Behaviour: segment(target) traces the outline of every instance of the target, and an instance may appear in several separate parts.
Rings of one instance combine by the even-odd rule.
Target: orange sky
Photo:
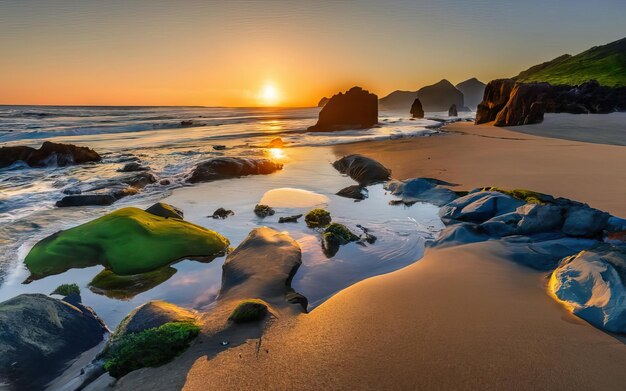
[[[370,2],[332,1],[305,2],[269,1],[265,2],[245,1],[214,2],[202,1],[110,1],[24,0],[17,2],[1,2],[0,23],[0,104],[159,105],[197,105],[252,106],[269,104],[259,98],[260,91],[271,82],[279,92],[280,100],[271,103],[286,106],[312,106],[323,97],[358,84],[382,96],[396,89],[416,89],[444,78],[456,83],[475,76],[486,82],[493,78],[511,76],[529,66],[567,52],[574,53],[621,37],[621,23],[626,17],[626,7],[610,7],[611,0],[599,0],[605,7],[576,5],[574,0],[561,8],[538,0],[527,2],[481,0],[465,2],[459,0]],[[517,17],[523,8],[527,12],[525,19]]]

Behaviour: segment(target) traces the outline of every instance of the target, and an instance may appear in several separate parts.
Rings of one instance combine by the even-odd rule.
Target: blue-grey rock
[[[489,235],[482,233],[478,225],[470,223],[458,223],[444,228],[440,233],[437,239],[429,244],[430,247],[444,248],[473,243],[482,242],[490,239]]]
[[[439,215],[444,221],[449,219],[469,222],[480,223],[484,222],[496,216],[515,211],[519,207],[525,204],[524,202],[499,192],[491,191],[480,192],[472,193],[457,199],[443,206],[440,210]]]
[[[619,232],[626,231],[626,219],[621,218],[614,216],[612,216],[608,219],[606,228],[607,232]]]
[[[419,202],[428,202],[440,206],[444,205],[458,198],[455,192],[440,185],[455,185],[453,184],[428,178],[415,178],[404,181],[393,180],[386,183],[385,188],[393,195],[400,197],[402,201],[406,203]]]
[[[566,237],[556,233],[527,236],[512,236],[502,239],[505,245],[511,259],[516,262],[537,270],[553,270],[564,257],[570,256],[584,250],[597,246],[599,242],[591,239],[587,239]]]
[[[573,207],[568,209],[564,224],[562,229],[564,233],[571,236],[588,237],[596,237],[600,235],[607,225],[610,215],[605,212],[585,206]]]

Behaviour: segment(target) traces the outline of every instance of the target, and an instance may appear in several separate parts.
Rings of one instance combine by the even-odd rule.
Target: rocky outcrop
[[[567,113],[578,114],[595,113],[599,114],[617,111],[626,111],[626,87],[610,87],[602,86],[595,81],[590,81],[578,86],[554,86],[547,83],[516,83],[511,79],[502,79],[492,81],[487,85],[483,101],[478,106],[475,124],[480,124],[494,121],[495,126],[513,126],[539,123],[543,121],[544,113]]]
[[[573,313],[586,320],[593,325],[612,332],[626,333],[626,249],[608,245],[602,245],[597,247],[563,259],[551,276],[549,287],[557,299],[571,308]]]
[[[459,108],[464,108],[464,98],[463,93],[459,90],[447,80],[444,79],[435,84],[421,88],[417,93],[417,96],[420,100],[423,106],[424,111],[429,112],[447,112],[451,105],[455,104]]]
[[[81,164],[89,162],[97,162],[101,160],[100,154],[89,148],[77,146],[69,144],[61,144],[45,141],[39,149],[35,149],[27,146],[0,147],[0,168],[8,166],[18,161],[21,161],[32,167],[43,167],[51,165],[64,166],[76,164]]]
[[[18,389],[43,389],[46,383],[54,378],[66,365],[68,361],[101,342],[107,330],[104,324],[91,309],[74,300],[70,303],[40,294],[22,294],[0,304],[0,378],[10,381]]]
[[[449,109],[448,112],[448,116],[451,117],[456,117],[458,116],[458,112],[457,107],[455,104],[452,104]]]
[[[472,110],[476,110],[478,104],[482,101],[485,91],[486,85],[474,77],[458,84],[455,86],[458,90],[462,92],[464,96],[464,104]]]
[[[302,262],[302,256],[300,246],[287,234],[265,227],[253,229],[248,236],[233,252],[229,254],[223,266],[222,283],[218,298],[219,301],[248,299],[252,298],[261,299],[270,304],[275,308],[292,310],[298,312],[306,311],[307,303],[306,298],[294,292],[291,286],[291,281]]]
[[[326,97],[322,97],[319,101],[317,105],[317,107],[323,107],[328,103],[329,99]]]
[[[509,99],[512,90],[515,84],[514,80],[508,79],[498,79],[489,82],[485,88],[484,97],[481,103],[478,105],[477,110],[475,123],[479,124],[491,122],[495,120],[498,114],[506,105]]]
[[[98,181],[83,188],[75,188],[67,189],[63,192],[70,194],[55,203],[57,207],[94,206],[110,205],[121,198],[139,193],[139,191],[148,185],[157,182],[157,178],[151,172],[138,172],[138,173],[127,176]]]
[[[283,168],[283,164],[264,158],[223,157],[217,157],[197,164],[192,170],[186,180],[187,182],[192,183],[205,182],[239,177],[251,175],[267,175]]]
[[[370,128],[378,123],[378,101],[377,96],[359,87],[354,87],[345,93],[340,93],[333,96],[321,110],[316,125],[309,127],[308,131],[334,131],[341,130]]]
[[[417,98],[416,98],[411,106],[410,111],[411,116],[412,114],[412,118],[424,118],[424,112],[421,101]]]
[[[354,154],[345,156],[333,163],[333,167],[341,173],[349,176],[356,181],[362,186],[367,186],[378,183],[387,181],[391,176],[391,171],[375,160],[358,154]]]
[[[160,326],[170,322],[195,322],[196,318],[196,314],[188,310],[167,302],[158,300],[154,300],[146,303],[138,307],[124,318],[116,330],[112,337],[113,340],[123,335],[131,333],[138,333],[142,331]]]

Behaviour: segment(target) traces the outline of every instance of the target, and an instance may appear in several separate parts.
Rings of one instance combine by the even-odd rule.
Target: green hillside
[[[605,45],[593,48],[574,56],[564,55],[545,63],[534,66],[520,73],[515,79],[524,82],[548,82],[555,85],[579,85],[590,80],[596,80],[602,85],[614,87],[619,86],[626,86],[626,38]]]

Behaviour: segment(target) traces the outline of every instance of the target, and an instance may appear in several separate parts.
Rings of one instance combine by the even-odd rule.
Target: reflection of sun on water
[[[268,153],[271,159],[276,160],[281,160],[285,158],[287,156],[286,155],[283,149],[279,148],[269,148],[268,151]]]
[[[260,104],[269,106],[273,106],[278,104],[280,100],[280,93],[274,84],[268,81],[264,86],[259,93],[258,97]]]

